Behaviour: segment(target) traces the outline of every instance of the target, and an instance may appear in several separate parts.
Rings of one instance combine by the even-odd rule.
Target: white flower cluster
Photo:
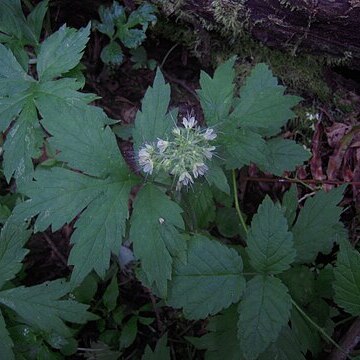
[[[209,143],[218,137],[212,128],[202,129],[197,125],[197,122],[193,116],[183,117],[183,127],[175,127],[172,131],[172,139],[168,140],[159,139],[155,144],[145,144],[139,151],[139,163],[145,173],[151,174],[155,171],[164,171],[174,176],[177,181],[176,189],[180,190],[183,186],[187,186],[194,183],[194,179],[204,175],[208,169],[206,162],[212,158],[215,147]]]

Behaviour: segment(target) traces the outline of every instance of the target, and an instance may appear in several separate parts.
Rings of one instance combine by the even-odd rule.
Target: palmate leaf
[[[250,360],[256,359],[259,355],[265,351],[267,347],[279,337],[282,327],[286,325],[289,319],[291,307],[291,299],[286,288],[278,278],[266,276],[258,275],[248,282],[244,297],[239,306],[238,310],[240,315],[238,325],[238,336],[240,340],[240,346],[246,358]]]
[[[12,349],[14,344],[12,340],[6,327],[6,324],[1,311],[0,309],[0,353],[3,358],[9,360],[14,360],[15,356]]]
[[[342,208],[335,206],[341,201],[344,187],[342,186],[328,192],[320,191],[313,197],[307,200],[304,206],[300,212],[297,220],[292,230],[295,248],[297,252],[297,262],[310,262],[314,260],[319,252],[326,254],[330,252],[335,241],[337,241],[338,234],[342,234],[342,226],[339,221]]]
[[[279,85],[277,80],[272,74],[271,70],[264,64],[257,64],[251,72],[251,74],[247,77],[245,85],[240,90],[240,99],[234,109],[230,116],[235,121],[238,126],[253,130],[258,133],[264,136],[271,136],[277,134],[290,118],[294,117],[294,113],[290,109],[302,99],[296,96],[284,95],[285,88]]]
[[[200,78],[200,83],[201,89],[197,91],[200,98],[201,105],[202,107],[207,125],[214,126],[224,121],[228,117],[234,94],[234,84],[235,72],[233,68],[236,58],[232,57],[227,61],[219,66],[216,70],[212,79],[206,72],[201,71]]]
[[[173,257],[178,257],[183,260],[186,248],[186,238],[178,232],[184,229],[184,224],[181,216],[182,210],[180,207],[155,186],[151,184],[146,184],[139,192],[135,200],[131,220],[130,238],[133,243],[134,252],[135,256],[141,260],[141,265],[150,284],[155,284],[161,295],[166,298],[167,292],[167,281],[171,279],[171,272]]]
[[[288,230],[288,226],[287,221],[283,214],[281,208],[274,204],[267,196],[258,209],[257,213],[253,218],[250,230],[247,237],[247,252],[249,256],[251,265],[258,272],[269,274],[278,274],[289,268],[291,263],[294,261],[296,254],[293,244],[292,234]]]
[[[142,101],[142,109],[137,112],[133,134],[135,149],[137,149],[145,142],[152,142],[157,140],[157,138],[163,138],[169,131],[176,121],[176,116],[172,120],[170,114],[167,114],[167,110],[170,102],[170,85],[165,83],[165,81],[160,69],[157,69],[152,89],[149,87]]]
[[[64,25],[56,32],[50,36],[42,43],[38,57],[37,64],[37,70],[39,78],[42,81],[50,80],[74,68],[79,62],[82,56],[85,46],[88,41],[90,32],[90,23],[88,26],[77,31],[71,28],[68,28]]]
[[[0,238],[0,289],[8,281],[14,278],[17,273],[19,272],[22,266],[21,262],[24,258],[28,251],[25,249],[23,247],[29,238],[32,231],[26,230],[26,224],[24,223],[13,224],[9,220],[3,227],[1,231]]]
[[[350,244],[347,240],[341,241],[340,250],[337,257],[336,267],[334,272],[335,276],[335,281],[333,285],[335,292],[335,302],[353,316],[360,316],[360,255],[358,251],[352,248]]]
[[[23,221],[32,217],[38,215],[34,225],[35,231],[43,231],[51,225],[54,231],[73,220],[82,210],[86,209],[82,214],[76,224],[76,229],[72,238],[74,245],[68,262],[74,265],[72,280],[74,284],[80,283],[87,274],[93,269],[102,277],[109,266],[111,252],[118,253],[121,245],[121,238],[125,230],[125,221],[128,216],[128,198],[131,188],[135,184],[136,180],[130,173],[118,149],[115,137],[108,127],[104,127],[103,113],[89,107],[83,111],[81,116],[77,115],[75,122],[71,112],[64,116],[61,123],[44,119],[45,128],[53,135],[51,142],[60,151],[59,159],[66,162],[72,167],[84,173],[79,173],[66,168],[37,169],[34,174],[34,181],[25,184],[19,190],[29,198],[14,209],[13,221]],[[64,129],[70,130],[68,136],[64,136]]]
[[[88,305],[81,304],[71,300],[61,300],[70,290],[69,284],[61,280],[56,280],[51,282],[46,282],[40,285],[29,287],[23,286],[6,290],[0,291],[0,303],[14,311],[30,324],[50,333],[54,332],[64,336],[71,336],[71,330],[63,323],[65,321],[82,324],[97,317],[87,312]]]
[[[265,163],[258,163],[261,169],[267,172],[269,172],[275,175],[280,176],[286,171],[291,171],[295,170],[296,166],[301,164],[308,159],[310,155],[309,151],[305,150],[301,145],[296,143],[295,141],[287,140],[280,138],[276,138],[266,141],[266,159]]]
[[[215,241],[209,239],[201,235],[195,235],[189,242],[187,256],[187,264],[177,260],[174,265],[173,279],[170,283],[169,288],[168,304],[176,308],[183,308],[185,316],[190,319],[200,319],[215,314],[221,310],[226,308],[240,299],[245,287],[245,280],[242,274],[243,268],[242,260],[235,250],[229,248]]]

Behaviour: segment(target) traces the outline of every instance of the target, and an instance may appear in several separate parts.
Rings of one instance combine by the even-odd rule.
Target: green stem
[[[240,208],[238,198],[238,194],[236,180],[236,175],[235,170],[232,170],[232,178],[234,194],[235,207],[241,224],[246,234],[248,233],[248,229],[242,214]]]
[[[329,336],[320,326],[309,317],[293,299],[291,299],[291,301],[294,306],[299,312],[315,329],[327,340],[334,346],[342,352],[350,359],[354,359],[354,358],[347,354],[342,347]]]

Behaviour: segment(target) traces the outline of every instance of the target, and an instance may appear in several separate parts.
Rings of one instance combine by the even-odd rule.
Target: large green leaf
[[[15,358],[13,351],[13,342],[6,327],[6,324],[1,311],[0,309],[0,352],[2,357],[7,360],[14,360]]]
[[[74,270],[72,274],[72,281],[77,285],[93,269],[102,277],[109,266],[111,253],[118,253],[121,245],[121,239],[125,230],[125,222],[128,216],[128,198],[131,188],[137,180],[130,173],[117,146],[114,134],[104,124],[103,114],[96,109],[90,107],[83,109],[81,117],[75,108],[64,115],[61,124],[59,117],[55,119],[44,119],[45,128],[53,135],[51,142],[59,152],[59,159],[66,162],[73,168],[82,172],[69,170],[65,168],[39,169],[34,173],[34,181],[26,183],[19,190],[30,199],[16,206],[13,219],[17,221],[23,221],[32,217],[38,215],[34,226],[36,231],[42,231],[51,225],[54,231],[71,221],[82,211],[72,238],[73,247],[69,259],[69,263],[74,265]],[[68,135],[64,128],[71,131]]]
[[[215,314],[221,310],[226,308],[240,299],[245,287],[245,280],[242,274],[243,268],[242,260],[235,250],[229,248],[216,241],[211,240],[201,235],[196,235],[189,241],[187,257],[188,257],[186,264],[180,261],[175,262],[173,277],[169,287],[169,291],[168,304],[176,308],[183,308],[185,316],[190,319],[200,319]]]
[[[302,165],[304,161],[308,160],[310,155],[309,151],[305,150],[301,145],[293,141],[289,140],[285,140],[281,138],[275,138],[267,141],[266,144],[266,162],[262,164],[260,163],[258,164],[263,171],[269,172],[275,175],[280,176],[286,171],[291,171],[295,170],[296,166]]]
[[[285,88],[279,85],[276,78],[272,74],[271,70],[264,64],[257,64],[247,78],[245,84],[240,91],[240,99],[230,117],[235,120],[238,126],[248,128],[254,130],[264,136],[271,136],[280,132],[281,127],[285,125],[287,121],[295,115],[290,109],[302,99],[296,96],[284,95]]]
[[[40,285],[29,287],[22,287],[13,288],[8,290],[0,291],[0,304],[4,305],[14,311],[30,324],[36,326],[45,331],[57,333],[66,336],[71,336],[71,332],[64,323],[64,321],[81,324],[95,317],[86,311],[88,306],[72,300],[61,300],[70,290],[69,285],[61,280],[56,280],[51,282],[46,282]]]
[[[181,215],[182,209],[159,189],[155,186],[149,183],[144,186],[139,192],[135,200],[131,220],[130,238],[133,242],[134,252],[135,256],[140,259],[142,268],[151,284],[155,284],[162,296],[166,297],[167,291],[167,281],[171,279],[171,270],[173,257],[179,257],[183,260],[186,247],[186,241],[184,236],[178,232],[184,229],[184,224]]]
[[[291,300],[287,289],[280,280],[274,277],[258,275],[248,282],[244,298],[241,302],[238,309],[240,315],[238,325],[238,336],[240,340],[241,349],[248,360],[256,359],[260,354],[264,352],[269,345],[277,340],[280,334],[282,327],[286,325],[290,316]]]
[[[10,182],[12,175],[19,181],[32,180],[33,168],[32,158],[38,158],[41,154],[40,148],[43,142],[44,133],[38,121],[36,108],[32,101],[28,101],[21,112],[19,117],[14,125],[10,130],[6,138],[4,146],[4,158],[3,162],[4,172],[7,181]]]
[[[319,252],[326,254],[330,252],[334,243],[337,239],[337,235],[339,231],[341,232],[339,220],[342,209],[336,206],[341,200],[344,187],[339,187],[328,192],[320,191],[313,197],[307,200],[299,215],[297,220],[292,229],[294,237],[294,243],[297,253],[297,262],[310,262],[314,260]]]
[[[341,244],[337,259],[336,267],[334,272],[335,276],[334,288],[335,292],[335,299],[336,303],[346,310],[349,313],[354,316],[360,316],[360,255],[358,251],[352,248],[348,241],[344,240]]]
[[[28,251],[25,249],[23,247],[29,238],[31,233],[31,231],[26,230],[26,223],[15,224],[8,221],[4,226],[1,231],[0,238],[0,289],[4,284],[4,283],[13,278],[20,270],[22,266],[21,262],[24,258]]]
[[[176,122],[176,118],[172,119],[167,115],[167,111],[170,101],[170,85],[165,83],[165,81],[160,69],[157,69],[156,75],[154,80],[153,87],[149,87],[142,101],[142,109],[137,112],[133,134],[135,148],[138,149],[143,143],[156,141],[159,138],[163,138],[169,130]]]
[[[202,107],[207,125],[212,126],[216,125],[223,121],[227,118],[232,103],[234,92],[234,84],[235,72],[233,68],[236,57],[232,57],[227,61],[219,66],[216,70],[212,78],[205,72],[201,71],[200,78],[200,83],[201,89],[197,91]]]
[[[89,38],[90,30],[90,23],[88,26],[77,31],[77,30],[63,26],[56,32],[47,38],[41,45],[37,63],[37,70],[39,78],[42,81],[50,80],[74,68],[79,62],[83,54],[83,51]]]
[[[247,252],[249,256],[251,264],[256,271],[268,274],[275,274],[280,273],[289,268],[291,263],[294,261],[296,254],[293,244],[292,234],[288,230],[288,225],[286,220],[280,207],[274,204],[267,196],[258,209],[257,213],[253,218],[250,230],[247,237]]]

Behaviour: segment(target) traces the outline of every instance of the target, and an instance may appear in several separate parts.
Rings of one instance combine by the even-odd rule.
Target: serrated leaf
[[[244,358],[242,355],[240,345],[237,336],[237,325],[238,317],[236,305],[233,305],[220,314],[210,319],[206,329],[210,332],[200,338],[190,337],[185,338],[192,343],[197,349],[206,350],[205,357],[206,360],[217,360],[221,358],[228,360],[243,360]]]
[[[177,256],[183,259],[186,246],[186,240],[177,230],[184,230],[184,224],[181,216],[182,210],[179,206],[154,185],[150,184],[146,184],[138,193],[134,203],[131,221],[130,238],[133,243],[134,255],[141,260],[141,265],[150,284],[155,284],[162,296],[166,297],[167,291],[167,281],[171,279],[171,269],[173,257]]]
[[[238,310],[240,315],[238,325],[238,335],[243,353],[248,360],[256,359],[260,354],[264,352],[269,345],[277,340],[283,326],[287,324],[289,318],[291,306],[291,299],[286,288],[278,278],[258,275],[248,282],[244,297],[239,306]]]
[[[326,254],[330,252],[334,243],[338,229],[340,216],[342,209],[336,205],[341,201],[344,187],[342,186],[328,192],[320,191],[314,197],[307,199],[304,206],[300,212],[297,220],[292,229],[294,239],[294,243],[297,254],[296,260],[303,263],[310,262],[314,260],[319,252]]]
[[[15,276],[20,270],[22,266],[21,262],[24,258],[28,251],[29,250],[24,249],[23,247],[31,235],[31,231],[26,230],[26,225],[22,223],[15,224],[8,221],[1,230],[0,239],[0,288],[8,281],[14,278]]]
[[[201,71],[200,76],[200,83],[201,89],[197,91],[204,114],[207,125],[212,126],[216,125],[223,121],[228,116],[232,103],[234,92],[234,84],[235,72],[233,68],[236,58],[237,57],[232,57],[224,63],[217,67],[212,78],[205,72]]]
[[[37,70],[39,78],[42,81],[50,80],[74,68],[79,62],[83,54],[83,51],[89,38],[90,32],[90,23],[88,26],[79,30],[68,28],[64,25],[57,31],[47,38],[41,45],[37,63]]]
[[[6,290],[0,292],[0,303],[13,310],[27,322],[32,325],[36,326],[45,331],[52,332],[56,332],[64,336],[71,336],[71,332],[64,323],[64,321],[81,324],[95,317],[86,311],[88,306],[72,300],[61,300],[70,290],[69,285],[61,280],[56,280],[51,282],[46,282],[40,285],[29,287],[23,286]]]
[[[142,360],[169,360],[171,359],[170,354],[170,348],[166,346],[167,342],[167,334],[164,334],[161,339],[159,339],[157,343],[154,351],[152,351],[150,347],[146,345],[145,351],[142,357]]]
[[[32,78],[28,76],[22,67],[18,62],[12,52],[4,46],[5,45],[0,44],[0,102],[2,96],[9,96],[22,93],[26,90],[31,86]]]
[[[235,128],[234,124],[228,124],[223,130],[223,134],[219,140],[221,146],[220,150],[222,157],[225,159],[226,169],[233,169],[240,168],[245,165],[249,165],[250,163],[261,164],[265,162],[266,144],[260,135],[249,130]]]
[[[253,218],[250,230],[247,237],[247,252],[249,256],[251,264],[256,271],[268,274],[278,274],[289,268],[291,263],[294,261],[296,254],[293,244],[292,234],[288,230],[288,226],[287,221],[282,212],[280,207],[274,204],[271,199],[267,196],[258,209],[257,213]]]
[[[215,203],[213,199],[212,191],[207,183],[196,183],[190,191],[183,195],[181,204],[185,212],[184,217],[185,215],[188,219],[187,223],[192,225],[194,229],[206,229],[210,222],[215,221]]]
[[[230,208],[224,207],[222,208],[218,208],[216,214],[216,223],[218,230],[222,236],[231,238],[239,234],[241,230],[240,231],[241,228],[235,208]]]
[[[3,159],[4,174],[8,183],[13,175],[17,180],[17,184],[22,181],[32,180],[33,168],[32,158],[38,158],[41,154],[40,147],[42,146],[44,133],[41,128],[38,121],[36,108],[33,102],[28,101],[22,110],[19,117],[7,135],[4,145],[4,161]]]
[[[102,61],[106,64],[116,65],[120,65],[123,63],[124,59],[124,55],[122,50],[120,46],[117,42],[113,41],[112,41],[102,49],[101,54],[100,56]]]
[[[102,5],[99,8],[99,15],[102,22],[94,22],[94,27],[99,31],[105,34],[109,37],[112,38],[115,32],[115,24],[120,24],[126,22],[126,16],[124,7],[120,5],[115,0],[112,5],[109,7]]]
[[[302,146],[291,140],[287,140],[280,138],[276,138],[266,141],[266,162],[262,164],[259,163],[261,169],[267,172],[269,172],[275,175],[280,176],[286,171],[291,171],[295,170],[296,166],[302,165],[304,161],[308,160],[310,155],[309,151],[305,150]]]
[[[264,136],[270,136],[275,135],[280,132],[281,127],[285,125],[287,121],[295,115],[290,109],[302,99],[296,96],[284,95],[285,87],[278,85],[277,78],[274,78],[271,71],[266,64],[257,64],[246,79],[245,85],[240,90],[240,100],[231,115],[231,118],[235,120],[238,126],[251,129]]]
[[[190,319],[200,319],[215,314],[221,310],[226,308],[240,299],[245,287],[245,280],[242,274],[243,268],[241,257],[233,250],[215,241],[209,239],[201,235],[195,235],[188,243],[187,263],[176,261],[174,265],[173,279],[170,283],[169,288],[168,304],[176,308],[183,308],[185,316]]]
[[[156,7],[151,4],[147,3],[144,3],[138,8],[134,11],[131,12],[128,19],[127,24],[129,27],[133,27],[138,25],[142,25],[144,31],[145,31],[149,23],[154,23],[157,19],[155,14],[154,14],[156,11]]]
[[[175,121],[166,116],[170,100],[170,85],[165,83],[165,81],[160,69],[157,69],[156,75],[154,80],[153,87],[148,88],[142,102],[142,109],[137,112],[133,134],[135,148],[139,148],[139,146],[145,142],[151,142],[156,141],[158,137],[161,138],[167,133]]]
[[[353,316],[360,316],[360,255],[358,251],[352,248],[348,241],[345,240],[341,241],[340,250],[337,257],[336,267],[334,271],[335,281],[333,285],[335,292],[335,302]]]
[[[10,360],[14,360],[15,356],[13,352],[13,347],[14,345],[9,333],[6,327],[6,324],[0,308],[0,350],[1,356],[5,359]]]

